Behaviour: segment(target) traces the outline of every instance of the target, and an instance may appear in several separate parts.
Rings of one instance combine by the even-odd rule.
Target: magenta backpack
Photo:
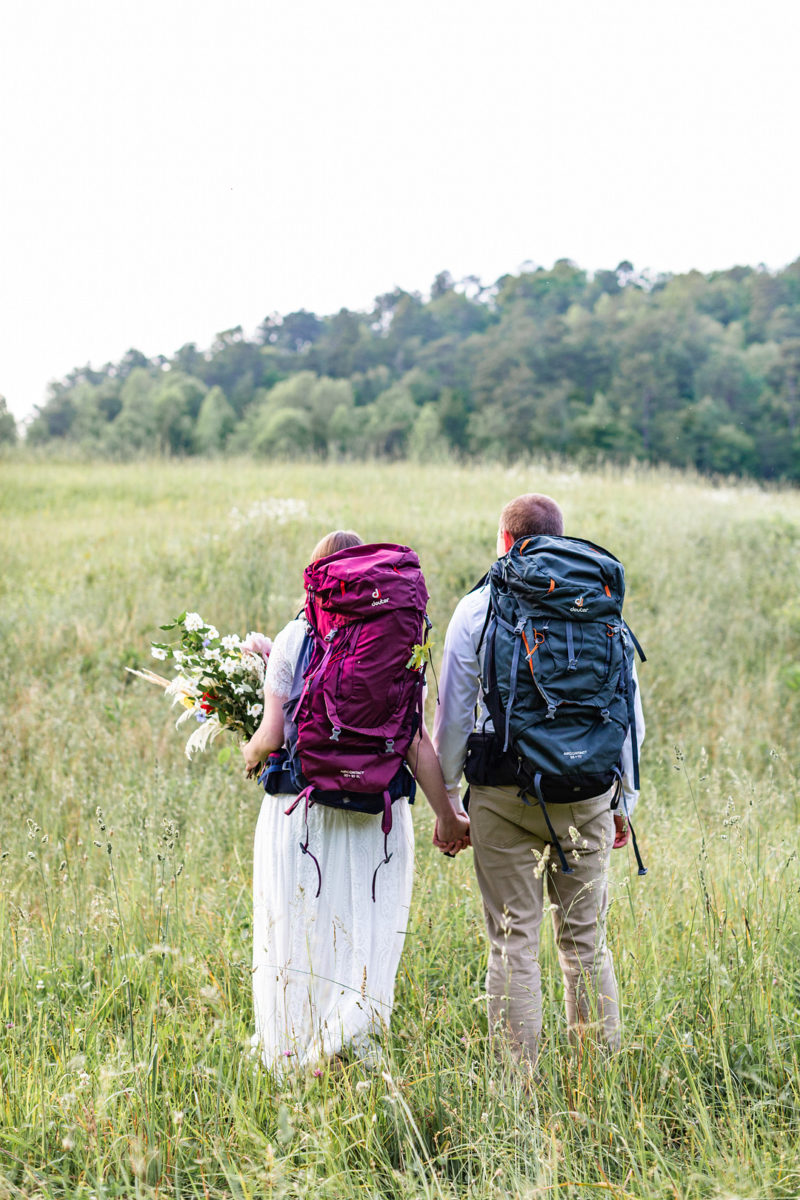
[[[382,815],[386,863],[389,859],[387,839],[392,826],[392,802],[403,796],[413,797],[414,781],[404,761],[412,741],[422,726],[424,667],[415,648],[425,641],[427,591],[417,555],[407,547],[390,544],[368,544],[345,549],[311,563],[303,573],[307,596],[305,615],[310,631],[298,661],[292,692],[285,705],[285,752],[273,757],[261,779],[267,791],[298,791],[298,796],[286,812],[292,812],[298,803],[317,804]],[[310,854],[307,828],[303,852]]]

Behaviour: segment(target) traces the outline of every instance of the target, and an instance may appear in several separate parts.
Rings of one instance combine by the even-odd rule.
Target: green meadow
[[[800,716],[800,494],[642,469],[582,472],[561,466],[312,465],[243,461],[99,465],[27,463],[0,460],[0,634],[2,649],[0,716],[0,1200],[13,1197],[371,1198],[487,1198],[793,1200],[800,1192],[800,945],[797,748]],[[492,560],[498,515],[504,501],[529,489],[549,492],[563,504],[569,531],[607,546],[627,564],[627,618],[649,657],[639,672],[648,726],[637,831],[649,874],[639,879],[629,848],[613,854],[609,927],[624,1007],[623,1048],[614,1058],[588,1044],[574,1051],[567,1044],[559,971],[549,930],[543,948],[545,1037],[537,1085],[528,1089],[489,1054],[483,996],[486,946],[469,852],[450,862],[431,848],[432,818],[423,801],[416,804],[417,858],[415,893],[382,1076],[343,1062],[278,1083],[250,1058],[251,856],[261,792],[213,750],[189,763],[165,698],[124,669],[150,665],[149,644],[162,624],[188,607],[225,632],[276,632],[300,606],[302,568],[319,536],[333,527],[355,527],[366,540],[404,541],[418,550],[428,583],[439,656],[451,609]]]

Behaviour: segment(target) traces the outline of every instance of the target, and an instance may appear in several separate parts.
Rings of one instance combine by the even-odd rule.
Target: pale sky
[[[80,365],[118,359],[132,345],[148,355],[171,354],[189,340],[207,349],[217,332],[241,324],[249,335],[267,314],[305,307],[321,313],[368,308],[374,296],[398,286],[425,292],[440,269],[489,281],[529,260],[548,267],[563,256],[590,270],[627,260],[655,272],[722,269],[737,264],[783,266],[800,256],[800,157],[798,153],[800,5],[796,0],[571,0],[458,0],[283,0],[5,0],[0,17],[0,391],[18,418],[45,400],[47,383]]]

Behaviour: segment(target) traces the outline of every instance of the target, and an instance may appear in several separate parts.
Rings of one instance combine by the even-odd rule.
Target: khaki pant
[[[507,1036],[513,1058],[535,1062],[542,1023],[541,984],[539,949],[545,883],[552,909],[558,954],[565,985],[567,1022],[572,1037],[581,1029],[593,1031],[613,1049],[620,1047],[620,1022],[617,990],[612,958],[604,934],[608,900],[607,874],[614,833],[613,815],[609,808],[612,792],[574,804],[550,804],[547,813],[573,873],[564,875],[541,808],[535,801],[529,805],[520,799],[515,788],[471,786],[469,811],[476,872],[482,895],[490,949],[486,989],[488,995],[490,1032],[493,1037],[502,1028]]]

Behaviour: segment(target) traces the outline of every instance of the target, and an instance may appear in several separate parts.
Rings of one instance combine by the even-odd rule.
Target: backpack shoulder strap
[[[642,663],[647,661],[646,657],[638,640],[627,623],[623,621],[624,628],[630,637]]]
[[[483,646],[484,641],[492,614],[491,592],[488,599],[486,616],[475,652],[479,655]],[[475,584],[466,595],[470,595],[482,589],[489,581],[491,571],[487,571]]]
[[[476,654],[479,656],[483,645],[492,615],[493,609],[491,598],[489,595],[488,599],[486,615],[476,649]]]
[[[292,686],[289,701],[293,698],[297,700],[302,692],[304,676],[308,668],[315,643],[315,636],[311,629],[307,628],[301,644],[295,667]]]
[[[623,685],[625,689],[629,729],[631,738],[632,756],[633,782],[634,789],[638,791],[640,786],[639,769],[639,752],[634,699],[634,684],[631,670],[627,655],[623,652],[622,661]]]

